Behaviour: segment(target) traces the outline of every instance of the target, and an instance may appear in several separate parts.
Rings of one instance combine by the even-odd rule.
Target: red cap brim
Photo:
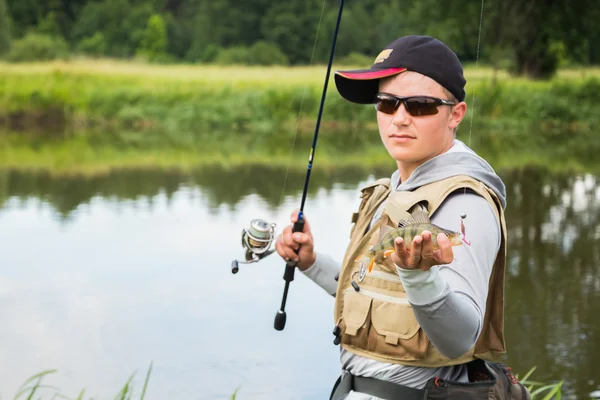
[[[373,104],[375,101],[375,96],[378,91],[379,85],[379,79],[395,75],[404,72],[408,68],[387,68],[389,69],[376,70],[368,69],[364,70],[342,71],[336,71],[334,76],[336,86],[340,95],[348,101],[360,104]]]
[[[386,77],[390,76],[406,71],[406,68],[391,68],[377,71],[368,70],[362,71],[337,71],[336,73],[348,79],[357,80],[362,80],[377,79]]]

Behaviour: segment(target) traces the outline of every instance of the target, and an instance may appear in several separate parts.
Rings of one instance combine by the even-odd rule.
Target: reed
[[[23,383],[13,398],[13,400],[19,400],[24,399],[31,400],[35,398],[39,400],[50,399],[72,399],[60,392],[58,388],[48,385],[42,384],[42,380],[57,371],[53,369],[43,371],[32,376]],[[563,381],[548,383],[539,382],[529,379],[537,367],[533,366],[522,378],[517,377],[529,390],[532,396],[532,400],[561,400]],[[135,395],[134,381],[135,373],[133,373],[122,387],[114,398],[116,400],[129,400],[136,399]],[[152,363],[151,363],[146,374],[141,391],[137,399],[142,400],[145,398],[152,370]],[[236,400],[239,396],[239,392],[242,387],[237,387],[231,396],[230,400]],[[75,400],[85,400],[85,389],[82,389]],[[44,395],[48,397],[40,397]]]
[[[53,386],[42,384],[42,380],[52,374],[58,373],[56,369],[46,370],[32,376],[23,383],[13,398],[13,400],[19,400],[24,399],[31,400],[35,399],[39,400],[50,399],[64,399],[68,400],[72,398],[65,395],[57,388]],[[135,373],[132,374],[113,399],[118,400],[131,400],[135,398],[142,400],[145,398],[152,370],[152,362],[146,373],[141,391],[138,396],[135,392],[135,383],[134,381]],[[85,400],[85,389],[81,389],[75,400]],[[135,395],[139,397],[132,397]]]

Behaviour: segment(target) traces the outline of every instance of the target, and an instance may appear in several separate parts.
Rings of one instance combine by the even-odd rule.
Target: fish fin
[[[409,225],[418,224],[426,224],[431,223],[430,219],[426,211],[421,209],[417,209],[411,213],[411,217],[407,219],[403,219],[398,221],[398,227],[404,227]]]
[[[412,212],[411,216],[411,220],[412,220],[416,223],[426,224],[431,222],[429,217],[426,211],[422,209],[417,209]]]
[[[409,220],[406,220],[402,219],[398,221],[398,226],[396,227],[400,228],[406,226],[410,224]]]
[[[373,263],[374,261],[374,257],[369,255],[368,253],[366,253],[359,255],[355,260],[355,262],[360,262],[366,265],[369,265]]]
[[[385,252],[384,250],[383,258],[387,258],[387,257],[395,252],[395,250],[386,250]]]
[[[388,225],[382,225],[379,230],[379,237],[378,241],[381,241],[388,233],[394,229],[394,228]]]
[[[373,267],[374,263],[374,258],[371,258],[370,262],[368,266],[368,269],[369,273],[372,272]]]

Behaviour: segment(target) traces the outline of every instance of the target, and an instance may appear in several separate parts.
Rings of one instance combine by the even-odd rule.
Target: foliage
[[[96,32],[93,36],[89,37],[85,37],[81,39],[77,46],[77,51],[78,51],[86,55],[95,56],[102,56],[106,51],[106,42],[103,32]]]
[[[28,400],[36,398],[41,400],[40,393],[48,394],[50,399],[61,398],[69,398],[60,392],[59,388],[42,384],[42,380],[48,376],[57,372],[56,370],[46,370],[32,376],[23,383],[14,397],[13,400],[27,399]],[[130,377],[115,397],[115,400],[131,400],[134,392],[134,385],[133,380],[135,376],[134,372]],[[140,395],[138,400],[144,400],[147,391],[148,385],[152,370],[152,362],[148,369]],[[84,400],[85,389],[82,389],[78,395],[76,400]]]
[[[23,383],[12,400],[18,400],[24,398],[31,399],[37,394],[45,392],[52,392],[52,398],[60,397],[67,398],[58,389],[51,386],[42,385],[42,380],[46,377],[57,372],[56,370],[46,370],[32,376]],[[521,383],[528,387],[531,394],[532,400],[540,400],[561,399],[562,381],[551,384],[546,384],[528,379],[537,367],[533,367],[523,378],[520,378]],[[115,397],[115,400],[131,400],[134,392],[134,387],[133,380],[136,374],[133,373]],[[152,370],[152,363],[151,363],[146,374],[140,395],[138,400],[144,400],[146,395]],[[230,398],[232,400],[237,399],[238,393],[241,387],[237,387]],[[77,395],[77,400],[84,400],[85,388]],[[42,399],[42,397],[35,397]]]
[[[0,5],[0,54],[6,35],[3,19],[14,22],[12,36],[18,39],[31,32],[42,33],[63,38],[71,48],[90,55],[129,58],[141,53],[152,59],[199,62],[242,62],[259,59],[252,52],[268,55],[255,63],[263,66],[269,59],[274,64],[300,65],[327,62],[339,3],[333,0],[292,0],[281,2],[262,0],[241,1],[233,0],[49,0],[42,2],[34,0],[1,0]],[[600,7],[595,7],[595,0],[559,0],[548,2],[542,0],[489,2],[428,0],[392,0],[385,2],[370,0],[346,2],[336,48],[336,59],[348,57],[359,62],[358,53],[370,61],[387,44],[399,36],[418,33],[436,36],[453,48],[464,62],[480,62],[509,68],[514,74],[543,79],[551,78],[561,65],[579,65],[600,64],[600,50],[596,44],[600,41]],[[3,18],[2,4],[8,4],[8,17]]]
[[[267,152],[271,156],[285,158],[293,139],[296,146],[309,148],[322,89],[323,68],[255,67],[155,66],[131,63],[123,64],[97,60],[92,62],[76,61],[66,64],[2,65],[0,76],[0,126],[22,132],[19,142],[0,140],[0,152],[4,165],[76,165],[81,162],[126,164],[159,164],[168,160],[198,162],[198,156],[209,162],[211,150],[218,159],[231,161],[229,157],[239,158],[240,151],[248,153],[243,157],[260,158]],[[600,149],[600,143],[596,138],[600,122],[598,107],[600,88],[600,71],[562,71],[552,81],[544,82],[511,79],[501,74],[493,84],[491,80],[492,70],[468,68],[466,72],[469,83],[467,94],[468,113],[458,131],[458,137],[479,151],[492,156],[506,155],[509,159],[529,161],[533,158],[559,160],[563,166],[570,163],[585,164],[596,159]],[[388,157],[381,149],[372,106],[360,106],[343,101],[331,84],[324,109],[319,142],[320,154],[326,151],[339,157],[349,157],[361,148],[360,157]]]
[[[141,39],[140,45],[137,51],[138,55],[142,55],[150,60],[157,60],[166,53],[167,45],[167,34],[164,19],[160,14],[153,14],[149,19],[145,30]]]
[[[556,383],[547,384],[542,382],[534,381],[529,379],[537,367],[534,366],[521,378],[519,379],[522,384],[527,387],[527,388],[531,394],[531,400],[549,400],[554,399],[561,400],[561,392],[564,381],[560,381]]]
[[[24,37],[13,42],[10,52],[6,56],[7,60],[14,62],[41,61],[45,61],[57,59],[65,59],[69,58],[69,50],[68,45],[61,37],[54,37],[36,33],[29,33]]]
[[[227,65],[237,64],[242,65],[289,65],[289,58],[281,51],[277,45],[263,41],[259,41],[250,47],[238,46],[218,50],[213,60],[216,64]],[[204,55],[203,58],[213,58],[209,55]]]
[[[6,4],[6,0],[0,0],[0,56],[4,55],[10,50],[11,40],[11,35],[10,16]]]
[[[323,68],[240,67],[221,67],[214,69],[207,67],[172,67],[152,68],[133,64],[73,63],[62,66],[50,66],[44,71],[39,65],[30,70],[25,64],[12,69],[5,66],[0,73],[0,117],[10,124],[19,115],[17,122],[48,127],[48,119],[63,123],[66,128],[106,126],[117,129],[160,132],[179,143],[188,131],[196,138],[213,130],[231,130],[270,132],[301,123],[301,131],[311,131],[310,122],[316,118],[323,78]],[[600,125],[598,108],[600,79],[597,75],[584,78],[557,78],[547,82],[533,82],[500,77],[492,83],[489,70],[467,69],[467,101],[469,113],[458,132],[465,132],[469,127],[471,115],[476,115],[474,129],[504,126],[504,130],[531,131],[531,144],[550,145],[566,142],[571,146],[581,143],[575,136],[591,137]],[[333,85],[329,85],[323,124],[335,124],[352,132],[362,131],[375,121],[372,107],[352,104],[342,99]],[[231,56],[248,57],[247,49]],[[593,150],[592,146],[579,149],[586,153]]]

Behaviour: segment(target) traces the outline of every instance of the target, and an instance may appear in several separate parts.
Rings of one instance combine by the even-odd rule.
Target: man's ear
[[[449,123],[448,127],[452,130],[456,129],[466,114],[467,108],[467,104],[463,101],[452,107],[451,112]]]

